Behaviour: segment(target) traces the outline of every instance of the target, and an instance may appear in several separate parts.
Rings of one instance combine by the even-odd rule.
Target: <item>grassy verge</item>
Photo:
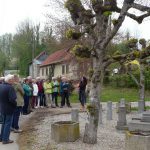
[[[111,102],[116,102],[120,100],[121,98],[125,98],[127,101],[131,102],[138,101],[139,99],[138,89],[124,88],[116,88],[112,87],[108,86],[110,87],[105,87],[102,89],[102,93],[101,98],[102,102],[113,101]],[[71,94],[70,98],[70,102],[73,103],[79,103],[78,97],[78,93],[75,93],[75,92]],[[146,91],[145,94],[145,100],[148,101],[150,100],[150,91]]]

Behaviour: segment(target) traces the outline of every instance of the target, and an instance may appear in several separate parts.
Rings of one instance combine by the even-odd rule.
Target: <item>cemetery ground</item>
[[[47,108],[49,109],[42,109],[36,110],[36,111],[30,119],[25,123],[23,128],[24,132],[19,135],[18,142],[19,146],[19,150],[28,150],[26,149],[35,150],[80,150],[84,149],[91,150],[125,150],[125,132],[127,131],[120,131],[116,130],[115,125],[116,127],[118,117],[116,111],[116,105],[117,104],[113,103],[113,119],[111,120],[107,120],[106,117],[106,103],[103,103],[103,124],[99,125],[98,132],[98,140],[97,144],[93,145],[86,144],[82,142],[83,134],[84,134],[85,124],[88,116],[86,112],[81,112],[79,113],[80,133],[80,137],[77,141],[73,142],[56,143],[55,141],[51,139],[51,124],[58,121],[67,121],[71,120],[71,116],[70,113],[71,109],[66,107],[67,108],[60,109],[62,108],[53,109]],[[127,121],[131,120],[131,119],[137,112],[134,111],[129,114],[127,114]],[[74,109],[75,108],[79,108],[79,104],[73,104]],[[136,106],[136,103],[132,103],[132,106]]]
[[[22,129],[23,127],[23,131],[19,136],[17,142],[19,145],[19,150],[28,150],[26,149],[33,150],[74,150],[78,149],[97,150],[125,150],[125,131],[120,131],[116,130],[115,126],[117,125],[118,114],[116,112],[116,102],[118,102],[121,98],[125,98],[128,101],[132,101],[132,106],[133,110],[131,113],[127,114],[127,122],[131,120],[132,117],[137,113],[136,109],[137,111],[138,90],[136,89],[127,89],[119,88],[105,87],[103,90],[102,99],[103,111],[102,120],[103,124],[99,125],[98,132],[98,139],[97,144],[93,145],[86,144],[82,142],[83,134],[84,134],[85,124],[88,118],[87,112],[80,112],[79,114],[80,132],[80,137],[77,141],[73,142],[58,143],[54,142],[55,141],[51,139],[51,124],[58,121],[66,121],[71,120],[71,109],[66,107],[62,109],[62,108],[53,109],[49,108],[42,109],[44,108],[37,109],[33,112],[29,119],[24,123],[23,124]],[[109,120],[106,119],[107,106],[106,102],[108,101],[112,101],[113,103],[113,115],[112,120],[107,121]],[[77,94],[73,94],[70,98],[73,108],[80,108],[80,104],[78,102]],[[149,109],[150,104],[148,101],[150,98],[150,92],[146,90],[146,97],[147,103],[146,101],[147,109]],[[21,121],[26,117],[28,116],[22,116]]]

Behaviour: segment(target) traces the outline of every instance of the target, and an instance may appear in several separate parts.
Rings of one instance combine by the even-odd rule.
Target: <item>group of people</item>
[[[1,121],[3,117],[3,120],[0,135],[0,141],[4,144],[14,143],[13,142],[13,141],[9,139],[11,129],[13,132],[18,133],[22,132],[19,127],[19,123],[20,114],[26,115],[33,111],[33,109],[40,107],[42,108],[45,107],[49,107],[54,108],[58,107],[63,108],[66,104],[69,108],[71,107],[69,97],[70,89],[70,85],[66,77],[63,77],[59,80],[53,76],[51,80],[49,79],[43,80],[38,77],[34,79],[33,80],[31,76],[26,77],[21,83],[18,75],[10,75],[10,74],[4,77],[0,77],[0,119]],[[61,102],[59,107],[58,100],[58,96],[59,94],[61,98]]]
[[[3,122],[0,122],[2,125],[0,135],[0,141],[4,144],[14,143],[13,142],[13,141],[9,139],[10,133],[10,131],[14,131],[15,133],[19,133],[23,131],[19,128],[19,122],[20,114],[26,115],[30,113],[36,108],[45,108],[49,107],[54,108],[58,107],[63,108],[66,104],[69,108],[71,107],[69,98],[71,89],[71,85],[68,81],[66,77],[58,78],[52,77],[52,79],[48,79],[44,80],[39,77],[33,80],[31,76],[29,76],[21,81],[18,75],[10,75],[10,74],[4,77],[0,77],[0,120],[3,120]],[[80,81],[78,85],[79,96],[79,100],[81,104],[81,109],[85,109],[86,99],[86,91],[85,93],[87,83],[87,79],[83,76]],[[58,104],[58,96],[60,96],[61,100],[60,104]]]

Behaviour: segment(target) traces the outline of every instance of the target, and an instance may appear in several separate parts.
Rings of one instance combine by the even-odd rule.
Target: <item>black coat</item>
[[[4,114],[5,115],[12,115],[15,109],[17,104],[16,100],[17,98],[16,93],[12,85],[11,85],[7,83],[2,83],[4,84],[0,84],[0,113]]]

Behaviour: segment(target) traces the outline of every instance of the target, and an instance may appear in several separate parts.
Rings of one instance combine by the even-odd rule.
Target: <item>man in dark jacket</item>
[[[10,133],[10,129],[11,127],[13,114],[17,104],[16,99],[17,98],[16,93],[12,85],[14,82],[14,76],[12,75],[7,75],[5,78],[5,83],[1,84],[0,85],[0,112],[2,116],[3,114],[4,120],[4,121],[1,128],[0,139],[0,141],[4,144],[14,143],[13,142],[13,141],[9,139]]]

